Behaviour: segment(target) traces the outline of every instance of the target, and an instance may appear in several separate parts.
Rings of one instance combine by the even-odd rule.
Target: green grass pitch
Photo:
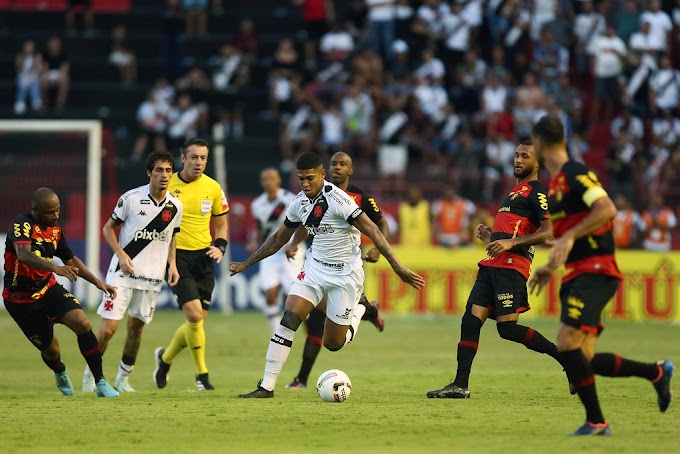
[[[597,383],[604,412],[611,425],[614,437],[572,438],[565,436],[584,421],[584,412],[577,397],[569,395],[563,371],[551,358],[527,350],[522,346],[499,339],[493,322],[484,327],[471,378],[471,400],[428,400],[425,392],[445,385],[455,373],[455,349],[459,333],[459,317],[386,317],[386,331],[380,334],[369,324],[363,324],[355,342],[337,353],[323,351],[310,377],[314,382],[321,372],[334,367],[345,371],[353,381],[353,392],[346,403],[331,404],[320,401],[314,388],[293,391],[284,389],[299,367],[305,332],[301,328],[272,400],[237,400],[238,393],[251,391],[261,376],[269,335],[264,315],[252,313],[231,315],[211,314],[206,324],[208,365],[216,392],[195,392],[193,365],[188,351],[181,354],[174,363],[167,388],[158,391],[152,382],[153,348],[167,343],[183,317],[180,312],[160,311],[146,332],[131,383],[138,391],[113,400],[83,394],[80,387],[84,361],[78,352],[75,336],[61,325],[56,328],[67,367],[77,392],[71,399],[61,395],[54,385],[53,376],[4,310],[0,314],[0,416],[0,453],[48,452],[73,453],[126,452],[147,453],[170,452],[476,452],[677,452],[680,433],[680,404],[675,401],[664,415],[659,413],[652,385],[639,378],[599,378]],[[680,364],[680,326],[611,322],[600,341],[599,351],[613,351],[631,359],[650,360],[669,358]],[[113,381],[122,349],[124,324],[105,355],[105,374]],[[552,340],[557,330],[557,320],[525,320]],[[88,313],[96,330],[100,324],[96,314]]]

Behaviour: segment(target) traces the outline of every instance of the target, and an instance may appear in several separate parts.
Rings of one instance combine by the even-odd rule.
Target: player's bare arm
[[[134,271],[132,261],[128,255],[120,245],[115,230],[117,225],[113,219],[109,218],[102,229],[102,235],[107,244],[116,255],[122,272],[130,275],[134,274]]]
[[[294,259],[298,249],[298,245],[308,237],[308,233],[305,227],[301,225],[297,229],[294,234],[291,243],[286,247],[285,252],[288,260]]]
[[[209,247],[206,254],[213,259],[219,264],[223,258],[224,252],[219,246],[220,240],[224,241],[224,245],[226,246],[228,232],[227,215],[225,214],[218,216],[214,216],[212,217],[215,234],[214,244]]]
[[[21,243],[19,244],[15,244],[15,250],[17,255],[17,259],[28,266],[35,269],[54,272],[56,274],[67,278],[70,282],[75,282],[77,279],[79,271],[77,267],[67,265],[59,266],[36,255],[31,249],[31,245],[26,243]]]
[[[377,262],[380,258],[380,252],[375,246],[367,251],[363,258],[367,262],[373,263]],[[389,238],[389,225],[386,219],[383,216],[376,225],[382,234],[386,239]]]
[[[480,224],[476,227],[475,232],[475,236],[486,244],[490,242],[492,232],[491,228],[483,224]]]
[[[66,265],[76,268],[78,270],[78,274],[101,290],[108,296],[115,299],[116,295],[116,291],[114,287],[102,281],[95,276],[85,265],[78,257],[74,256],[70,259],[65,261]]]
[[[506,239],[501,239],[488,243],[487,252],[490,257],[494,257],[503,252],[518,246],[531,246],[541,244],[553,238],[552,228],[552,224],[550,220],[542,220],[539,227],[534,233],[528,235]]]
[[[559,239],[547,243],[552,245],[549,261],[547,266],[554,270],[565,263],[575,241],[580,238],[587,236],[615,218],[617,213],[616,206],[607,195],[596,200],[591,206],[590,213],[584,219],[562,235]]]
[[[170,287],[175,286],[179,280],[179,274],[176,263],[176,236],[177,235],[173,234],[169,246],[167,264],[168,264],[167,277],[167,282]]]
[[[354,220],[353,225],[370,238],[375,246],[386,259],[396,273],[402,280],[418,290],[424,287],[425,281],[423,277],[404,267],[400,263],[391,247],[376,225],[368,217],[364,212],[359,217]]]
[[[260,248],[256,251],[244,262],[232,262],[230,265],[230,270],[232,276],[243,271],[249,267],[267,257],[272,255],[278,251],[288,242],[295,232],[295,228],[288,227],[284,224],[260,246]]]

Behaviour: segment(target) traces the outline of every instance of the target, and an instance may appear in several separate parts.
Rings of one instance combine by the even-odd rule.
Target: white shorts
[[[260,287],[264,291],[280,286],[285,293],[296,278],[302,268],[305,258],[306,248],[303,246],[298,248],[295,258],[289,261],[282,250],[273,255],[264,259],[260,263],[259,271]]]
[[[121,320],[127,312],[130,316],[140,320],[146,324],[151,322],[155,310],[159,292],[152,290],[143,290],[126,287],[116,287],[116,298],[112,300],[105,295],[97,311],[102,318],[114,320]]]
[[[299,296],[309,301],[316,307],[323,298],[327,297],[326,317],[338,325],[350,325],[353,309],[360,299],[364,285],[364,271],[362,266],[358,266],[348,275],[338,275],[332,274],[318,266],[311,265],[309,259],[290,287],[289,294]]]

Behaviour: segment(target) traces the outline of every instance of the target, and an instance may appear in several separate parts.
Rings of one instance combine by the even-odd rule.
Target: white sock
[[[282,316],[280,308],[278,303],[272,305],[264,305],[263,311],[267,318],[272,334],[275,334],[277,328],[280,323]]]
[[[365,306],[361,304],[357,304],[354,309],[352,315],[349,328],[346,335],[346,340],[345,345],[351,342],[356,335],[361,319],[364,314],[366,310]]]
[[[93,375],[89,367],[89,366],[86,365],[85,372],[84,370],[84,375],[88,375],[88,376],[93,378]]]
[[[118,371],[117,378],[125,378],[129,376],[132,372],[134,368],[134,365],[129,365],[125,364],[122,360],[119,364],[119,369]]]
[[[286,361],[290,352],[295,331],[292,330],[279,324],[270,342],[266,356],[266,363],[264,371],[264,375],[260,386],[270,391],[274,389],[277,380],[282,368]]]

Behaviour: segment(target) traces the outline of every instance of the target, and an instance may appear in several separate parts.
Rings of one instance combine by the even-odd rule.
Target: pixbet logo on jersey
[[[155,229],[151,231],[145,229],[143,230],[139,230],[135,232],[134,241],[141,240],[149,240],[164,241],[168,241],[170,236],[165,232],[159,232]]]

